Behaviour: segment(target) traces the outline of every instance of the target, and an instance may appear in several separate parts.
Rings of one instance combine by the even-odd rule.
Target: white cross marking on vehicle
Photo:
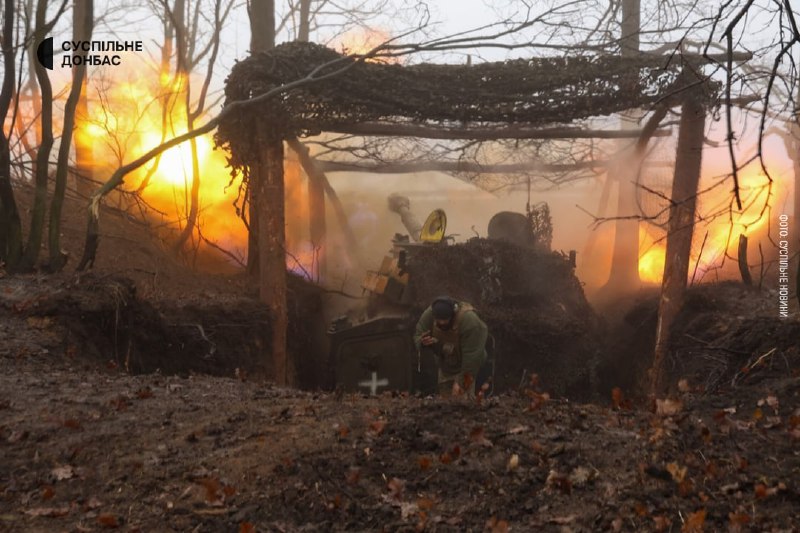
[[[372,379],[359,382],[359,387],[368,387],[370,390],[370,395],[375,396],[378,388],[384,386],[388,386],[389,383],[387,378],[378,379],[377,372],[372,371],[371,378]]]

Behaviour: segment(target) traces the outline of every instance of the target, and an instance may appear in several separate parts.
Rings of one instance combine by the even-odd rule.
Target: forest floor
[[[200,373],[130,375],[115,358],[87,357],[64,339],[64,329],[52,313],[32,312],[32,294],[53,292],[41,278],[30,278],[19,299],[20,279],[0,279],[0,531],[20,531],[288,531],[794,531],[800,528],[800,363],[797,346],[800,323],[796,318],[779,321],[766,306],[743,302],[741,291],[724,285],[704,289],[683,327],[686,334],[682,352],[707,366],[674,366],[687,372],[670,399],[655,403],[629,400],[618,388],[599,404],[579,404],[547,395],[547,383],[530,380],[517,391],[479,400],[431,398],[388,393],[378,397],[281,389],[252,376],[215,377]]]

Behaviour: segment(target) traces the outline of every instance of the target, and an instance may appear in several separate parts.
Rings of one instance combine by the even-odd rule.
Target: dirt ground
[[[548,383],[532,381],[518,391],[474,401],[395,395],[373,397],[280,389],[242,372],[213,376],[196,372],[129,374],[107,345],[92,355],[65,339],[64,319],[44,311],[57,293],[52,284],[69,284],[72,277],[54,281],[27,277],[21,294],[19,278],[0,280],[0,530],[7,531],[312,531],[350,530],[359,531],[794,531],[800,527],[800,359],[797,348],[800,322],[769,319],[768,295],[760,299],[731,284],[705,288],[691,302],[674,355],[676,386],[674,398],[654,405],[629,400],[627,390],[610,392],[605,403],[581,404],[547,394]],[[93,307],[73,289],[73,310]],[[647,301],[629,319],[647,320]],[[38,283],[42,298],[32,298]],[[212,339],[221,344],[222,329]]]
[[[694,288],[676,328],[669,364],[673,393],[669,401],[649,404],[638,391],[655,330],[653,295],[644,295],[606,336],[609,350],[596,385],[600,401],[584,405],[556,395],[554,383],[532,379],[502,395],[473,401],[387,394],[376,397],[312,391],[325,380],[325,369],[316,362],[302,368],[303,355],[320,349],[312,323],[322,327],[318,293],[291,280],[292,348],[297,373],[310,377],[305,391],[276,388],[264,380],[269,366],[258,358],[268,334],[264,311],[253,299],[254,287],[240,275],[199,275],[171,262],[159,244],[113,213],[107,216],[96,273],[0,278],[0,531],[142,531],[252,532],[341,531],[795,531],[800,529],[800,319],[775,319],[774,296],[766,291],[756,294],[732,283]],[[66,245],[74,258],[80,252],[83,218],[65,228]]]

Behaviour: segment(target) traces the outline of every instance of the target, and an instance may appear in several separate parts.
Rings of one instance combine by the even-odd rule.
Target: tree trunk
[[[74,140],[76,169],[75,176],[75,185],[79,195],[89,197],[95,187],[93,181],[94,158],[93,153],[93,143],[87,135],[86,130],[90,123],[87,89],[87,79],[85,74],[81,81],[81,88],[75,112],[75,129]],[[86,35],[90,38],[93,24],[93,0],[84,1],[76,0],[74,5],[73,20],[73,31],[75,36]]]
[[[271,349],[275,383],[279,385],[289,385],[288,365],[286,346],[288,321],[287,316],[287,286],[284,213],[285,200],[283,167],[284,155],[283,143],[280,139],[267,138],[268,133],[263,132],[258,164],[253,169],[258,177],[259,221],[258,235],[260,299],[267,305],[271,331]]]
[[[299,13],[299,23],[297,40],[301,42],[308,42],[310,38],[310,28],[311,18],[310,14],[311,0],[300,0]]]
[[[258,272],[260,299],[267,305],[271,331],[271,353],[275,383],[287,386],[291,381],[288,368],[287,341],[287,285],[285,238],[285,200],[283,167],[284,159],[283,140],[277,137],[265,126],[258,133],[261,145],[258,161],[250,170],[248,190],[250,194],[250,234],[248,256],[248,270],[253,269]],[[251,54],[265,51],[274,47],[274,0],[254,0],[248,3],[251,26]],[[252,263],[253,256],[257,257],[257,266]]]
[[[298,159],[302,167],[309,178],[310,182],[313,180],[323,192],[327,194],[339,223],[347,244],[348,252],[355,256],[359,256],[358,244],[348,220],[347,216],[335,190],[331,187],[326,175],[319,167],[316,161],[311,158],[308,148],[295,137],[287,139],[288,146],[298,155]],[[324,197],[318,200],[322,203],[324,210]],[[315,236],[312,232],[312,242]]]
[[[4,10],[2,40],[2,51],[4,67],[2,86],[0,90],[0,260],[6,264],[8,269],[13,271],[16,267],[22,252],[22,240],[21,223],[11,181],[11,162],[9,138],[5,133],[5,122],[14,92],[15,64],[15,49],[13,25],[15,18],[15,0],[4,0]]]
[[[639,251],[639,221],[619,218],[615,223],[615,235],[609,279],[604,289],[610,294],[616,294],[621,291],[632,292],[639,289],[640,281],[638,269]],[[625,58],[639,54],[640,40],[640,0],[622,0],[621,43],[621,55]],[[619,165],[616,169],[617,173],[615,177],[618,182],[618,199],[617,216],[622,217],[633,215],[636,211],[636,187],[630,165]],[[623,129],[634,128],[635,124],[623,120]]]
[[[248,2],[248,12],[251,28],[251,37],[250,48],[251,54],[266,51],[273,48],[275,43],[275,35],[274,0],[253,0]],[[258,179],[257,173],[250,171],[250,182],[247,189],[248,199],[248,220],[249,224],[248,239],[247,272],[252,276],[256,276],[259,271],[258,234],[260,224],[258,218],[259,214]]]
[[[41,248],[44,230],[47,204],[49,169],[49,158],[53,143],[52,120],[53,103],[52,88],[46,69],[37,61],[32,61],[41,93],[41,140],[37,153],[34,180],[35,189],[30,228],[26,246],[20,264],[20,269],[24,271],[32,270],[37,263]],[[39,0],[36,11],[36,26],[34,32],[34,42],[41,42],[46,36],[45,20],[47,4],[47,0]]]
[[[673,323],[682,305],[686,288],[696,208],[696,198],[700,176],[705,123],[705,107],[697,100],[689,99],[682,105],[674,178],[672,190],[666,249],[665,268],[659,305],[655,350],[651,376],[650,392],[655,398],[667,391],[665,365],[669,339]]]
[[[310,239],[315,252],[317,262],[312,273],[317,279],[323,279],[326,271],[326,250],[325,245],[327,228],[326,228],[325,186],[320,179],[306,171],[308,179],[308,203]],[[301,42],[308,42],[310,38],[311,9],[311,0],[300,0],[299,9],[299,22],[297,40]]]
[[[93,144],[87,134],[85,133],[90,121],[86,79],[84,77],[84,81],[78,102],[75,115],[75,125],[76,133],[74,137],[76,169],[75,183],[77,191],[80,195],[88,198],[95,187],[94,178],[94,163]]]
[[[67,257],[61,250],[60,243],[60,222],[68,175],[69,159],[77,106],[82,90],[86,68],[85,63],[81,64],[72,68],[73,80],[65,106],[62,132],[57,159],[55,186],[50,210],[48,246],[49,250],[49,270],[58,271],[64,267]],[[78,41],[91,41],[93,18],[93,0],[76,0],[73,11],[73,40]]]

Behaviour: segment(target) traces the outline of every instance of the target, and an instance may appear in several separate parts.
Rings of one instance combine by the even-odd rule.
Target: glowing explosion
[[[184,101],[185,80],[168,76],[154,77],[146,66],[141,66],[142,72],[113,72],[115,79],[90,80],[90,100],[89,119],[80,124],[77,133],[78,137],[93,148],[95,162],[95,175],[103,179],[121,165],[139,157],[162,142],[187,131]],[[244,259],[247,247],[247,229],[233,206],[237,196],[239,183],[230,184],[230,172],[223,152],[213,149],[212,134],[195,138],[200,178],[198,227],[204,238]],[[193,178],[191,145],[188,141],[168,150],[127,177],[125,188],[130,191],[139,189],[145,202],[163,214],[170,228],[180,230],[185,226]],[[286,219],[299,223],[307,218],[307,203],[303,199],[303,176],[297,162],[290,159],[286,161]],[[291,224],[287,229],[287,266],[301,274],[310,273],[319,252],[308,252],[298,225]],[[206,119],[201,117],[195,124],[202,124]],[[165,103],[170,111],[163,114]]]
[[[732,216],[728,216],[727,207],[732,200],[732,193],[729,186],[717,187],[699,196],[697,211],[699,217],[711,219],[706,221],[696,222],[695,226],[689,272],[690,279],[696,267],[696,280],[701,280],[707,272],[719,267],[726,254],[729,258],[736,258],[739,241],[739,235],[743,234],[750,238],[763,236],[768,228],[769,212],[760,213],[767,199],[767,177],[755,170],[739,175],[743,209],[742,213],[733,212]],[[650,283],[661,283],[665,262],[666,242],[664,232],[642,223],[639,230],[640,249],[639,274],[642,281]],[[702,187],[709,185],[704,179]],[[777,192],[773,183],[773,196]]]

